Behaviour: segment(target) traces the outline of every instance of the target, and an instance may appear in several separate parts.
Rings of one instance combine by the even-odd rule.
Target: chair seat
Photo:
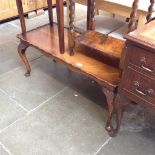
[[[105,34],[107,34],[112,32],[118,29],[123,25],[125,25],[126,22],[119,20],[108,15],[99,15],[95,16],[95,21],[96,19],[95,25],[96,23],[95,27],[95,31],[98,32]],[[80,19],[82,20],[78,20],[75,24],[76,28],[77,31],[82,33],[86,32],[86,26],[87,20],[85,19]]]
[[[115,66],[119,66],[119,64],[122,52],[124,49],[125,45],[125,41],[112,37],[108,35],[104,35],[98,32],[90,31],[89,31],[85,33],[76,37],[76,41],[78,45],[82,45],[87,47],[88,48],[86,52],[87,55],[93,56],[100,59],[101,60],[105,61],[110,64]]]

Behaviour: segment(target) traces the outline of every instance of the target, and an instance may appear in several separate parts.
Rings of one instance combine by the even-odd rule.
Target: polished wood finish
[[[65,28],[65,33],[62,29],[64,28],[63,9],[62,0],[61,2],[57,0],[57,5],[58,25],[52,24],[51,23],[30,31],[29,32],[25,32],[17,36],[21,42],[19,46],[18,51],[27,69],[26,76],[30,75],[31,68],[25,53],[27,47],[32,46],[38,49],[47,56],[53,57],[56,61],[64,64],[74,71],[79,72],[88,76],[95,80],[101,87],[103,92],[106,96],[108,105],[108,119],[105,127],[108,132],[110,136],[115,136],[120,129],[121,121],[123,113],[123,108],[126,104],[128,100],[124,95],[130,97],[137,98],[136,102],[141,100],[144,102],[145,99],[141,97],[137,97],[135,93],[148,96],[148,102],[151,103],[154,101],[154,89],[155,84],[151,85],[154,80],[149,74],[142,77],[143,73],[131,67],[133,69],[129,71],[128,62],[127,58],[125,62],[125,67],[123,71],[123,77],[121,81],[122,70],[119,67],[119,62],[121,59],[122,52],[127,49],[127,53],[129,53],[128,47],[133,45],[136,39],[136,46],[145,48],[145,43],[137,37],[135,32],[135,40],[130,38],[134,38],[132,33],[126,37],[129,40],[126,42],[110,36],[98,33],[93,31],[89,31],[82,35],[75,33],[74,23],[75,11],[75,4],[74,0],[70,0],[69,12],[70,20],[68,32]],[[90,19],[89,24],[89,28],[92,29],[94,28],[94,15],[93,13],[95,4],[93,0],[88,2],[89,6],[88,13],[90,12],[90,17],[88,14],[87,19]],[[136,21],[137,12],[138,1],[134,0],[133,9],[131,16],[129,28],[130,26],[133,29]],[[149,37],[147,29],[145,34],[144,31],[140,31],[142,38]],[[145,83],[149,75],[149,79],[148,86],[150,87],[146,89],[147,85],[141,88],[141,83]],[[146,47],[149,52],[153,45],[153,41]],[[147,62],[143,63],[142,68],[148,71],[147,69]],[[128,84],[122,82],[123,79],[126,83],[127,78],[129,78]],[[130,75],[134,75],[133,71],[138,75],[130,77]],[[63,46],[62,43],[65,43],[66,46]],[[109,62],[105,62],[107,58]],[[154,106],[153,104],[149,104],[150,106]],[[133,62],[136,66],[138,64]],[[113,118],[115,122],[113,125]],[[153,61],[149,61],[150,64]],[[119,86],[119,93],[118,90],[118,85]],[[151,70],[155,69],[149,68]],[[125,75],[128,75],[126,78]],[[153,46],[153,50],[155,49]]]
[[[57,62],[61,62],[67,64],[69,68],[83,73],[97,81],[99,84],[110,90],[113,90],[116,86],[117,88],[117,84],[120,79],[120,70],[109,65],[103,63],[95,59],[85,55],[82,51],[86,49],[81,48],[77,48],[78,52],[73,57],[69,55],[68,47],[67,46],[68,42],[67,35],[67,31],[65,28],[65,39],[66,51],[64,54],[60,54],[59,47],[59,39],[57,29],[57,25],[50,26],[49,24],[44,26],[43,26],[34,30],[30,31],[25,34],[21,34],[17,36],[20,40],[21,40],[22,44],[20,44],[20,51],[25,54],[25,51],[27,47],[28,46],[32,46],[38,49],[46,55],[49,56],[53,57]],[[30,72],[30,68],[25,59],[25,55],[24,54],[24,58],[23,58],[27,68],[27,72],[26,73]],[[45,40],[47,41],[45,43],[44,39]],[[26,46],[23,46],[23,44],[26,45]]]
[[[88,31],[88,32],[77,37],[76,36],[76,41],[77,43],[90,48],[88,51],[87,52],[90,56],[92,53],[94,57],[96,54],[96,58],[98,56],[99,58],[104,60],[104,58],[111,61],[109,61],[109,63],[115,65],[115,66],[119,66],[120,58],[123,50],[125,46],[125,42],[124,41],[119,39],[114,39],[116,38],[106,35],[102,34],[98,32],[92,31]],[[91,50],[90,49],[93,49],[93,51]],[[112,63],[110,62],[112,61]]]
[[[98,52],[103,54],[103,56],[108,55],[113,58],[113,57],[117,57],[118,61],[120,61],[122,53],[122,52],[124,49],[124,45],[123,41],[113,37],[106,36],[97,32],[87,32],[79,38],[77,39],[75,39],[74,25],[74,18],[73,18],[75,15],[75,9],[72,8],[75,8],[75,2],[74,0],[70,0],[70,4],[69,8],[70,12],[69,18],[70,17],[69,27],[70,31],[69,32],[69,36],[73,36],[69,38],[70,51],[71,55],[75,54],[74,53],[75,40],[79,42],[81,44],[86,46],[94,49],[95,52],[95,49],[97,54]],[[91,12],[89,16],[87,14],[87,19],[91,21],[88,21],[88,28],[90,29],[94,29],[95,22],[94,18],[95,2],[92,0],[88,0],[88,13]],[[138,0],[134,0],[133,5],[133,9],[131,13],[129,25],[129,32],[135,29],[136,23],[137,25],[137,20]]]
[[[27,71],[25,74],[26,77],[30,75],[31,69],[29,62],[26,56],[26,52],[25,54],[27,48],[29,47],[29,44],[26,43],[21,41],[21,42],[18,46],[18,52],[26,67]]]
[[[125,65],[121,79],[121,81],[118,88],[117,98],[119,98],[119,103],[122,108],[128,103],[124,100],[121,99],[124,98],[127,100],[133,101],[139,104],[143,105],[152,109],[155,110],[155,61],[154,63],[155,57],[155,37],[154,33],[154,29],[155,21],[151,21],[151,22],[145,25],[139,29],[133,32],[126,35],[127,43],[127,53],[125,59]],[[122,114],[119,119],[119,123],[121,124]],[[118,102],[116,99],[115,103]]]
[[[131,52],[130,52],[127,54],[128,58],[128,62],[132,67],[133,68],[136,70],[140,71],[138,72],[148,73],[149,70],[150,76],[155,76],[155,66],[154,62],[155,58],[155,54],[151,53],[151,52],[148,54],[145,49],[141,48],[136,46],[128,45],[128,49],[129,51],[133,51],[133,53]],[[134,53],[134,55],[132,54]]]
[[[113,111],[113,105],[112,105],[115,95],[116,97],[116,92],[118,84],[120,80],[121,70],[118,68],[113,67],[94,58],[86,55],[83,51],[86,51],[85,47],[76,47],[76,52],[74,56],[70,56],[70,51],[69,53],[67,34],[68,32],[65,28],[65,41],[66,49],[64,54],[61,54],[59,48],[59,38],[57,29],[57,25],[53,25],[47,24],[49,25],[45,25],[38,28],[17,36],[20,40],[21,42],[19,46],[18,51],[22,59],[25,64],[27,70],[25,74],[27,76],[31,75],[30,74],[31,69],[25,52],[27,48],[27,47],[32,46],[38,49],[44,54],[53,58],[58,62],[65,64],[71,69],[74,71],[79,72],[93,79],[102,87],[103,93],[107,96],[109,113],[109,117],[107,123],[106,128],[108,128],[110,135],[112,136],[116,135],[110,130],[112,130],[111,125],[112,127],[111,122]]]
[[[150,104],[155,105],[155,94],[154,90],[155,86],[155,79],[154,79],[149,76],[149,77],[141,72],[138,71],[129,66],[128,67],[124,73],[124,74],[123,78],[127,80],[122,80],[121,86],[122,85],[123,85],[123,89],[131,93],[132,94],[136,95],[134,96],[139,96],[141,99]]]
[[[65,51],[64,42],[64,22],[63,7],[63,0],[57,0],[56,3],[57,12],[58,26],[59,41],[60,53],[62,53],[62,55]],[[24,14],[23,9],[22,0],[16,0],[18,11],[20,19],[21,27],[23,35],[24,34],[26,33],[26,28]],[[51,2],[48,0],[47,3],[48,1],[49,15],[49,21],[52,26],[53,23],[53,13],[51,9],[52,9],[52,2]]]
[[[80,35],[76,37],[75,34],[74,22],[75,12],[75,2],[74,0],[70,0],[69,11],[69,16],[70,18],[68,35],[69,37],[69,43],[70,55],[75,55],[77,51],[75,47],[81,47],[86,49],[82,51],[84,55],[89,56],[89,57],[110,65],[111,66],[116,67],[119,71],[119,64],[122,53],[125,47],[125,42],[110,36],[106,35],[93,31],[89,31],[84,34]],[[113,128],[112,122],[113,114],[115,110],[113,105],[117,91],[117,85],[119,84],[119,80],[117,80],[116,85],[116,86],[111,88],[112,85],[109,82],[109,86],[102,84],[103,93],[106,95],[109,111],[109,116],[106,125],[106,129],[111,137],[115,135],[117,130]],[[88,30],[94,30],[95,28],[94,12],[95,8],[95,1],[93,0],[88,0],[88,9],[87,13],[91,13],[87,16],[87,26]],[[131,18],[135,18],[137,9],[134,4],[133,10]],[[116,128],[119,129],[119,121],[116,120]],[[135,21],[136,20],[131,20],[131,27]],[[112,78],[109,75],[108,78]],[[107,79],[103,79],[104,82]]]

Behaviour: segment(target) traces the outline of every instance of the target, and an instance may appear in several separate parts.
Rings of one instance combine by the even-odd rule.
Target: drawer
[[[125,90],[132,93],[134,95],[144,100],[148,103],[148,102],[154,105],[155,105],[155,80],[144,75],[139,72],[136,71],[130,67],[129,66],[125,72],[124,70],[123,77],[121,83],[121,87]]]
[[[146,73],[151,74],[155,76],[155,54],[151,52],[136,46],[128,45],[128,50],[127,55],[128,63],[129,63],[139,68]]]

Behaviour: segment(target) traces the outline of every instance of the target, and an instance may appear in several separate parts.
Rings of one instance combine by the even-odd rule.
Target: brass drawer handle
[[[139,89],[140,85],[141,84],[137,81],[134,81],[134,85],[136,88],[136,90],[135,88],[136,92],[144,96],[150,95],[154,93],[154,90],[150,88],[144,91],[142,91]]]
[[[146,68],[147,61],[146,63],[146,58],[144,57],[143,56],[140,60],[141,64],[142,62],[141,66],[143,69],[149,72],[153,73],[155,68],[155,66],[151,67],[153,68],[151,69],[147,67]]]

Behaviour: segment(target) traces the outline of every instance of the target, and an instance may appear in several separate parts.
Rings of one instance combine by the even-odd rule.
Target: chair
[[[70,18],[68,34],[69,40],[70,55],[74,57],[74,55],[75,55],[80,51],[90,57],[98,61],[108,65],[107,70],[101,70],[97,73],[99,74],[103,73],[107,75],[108,79],[103,77],[101,81],[97,82],[101,85],[103,93],[106,95],[109,111],[108,119],[105,127],[108,132],[110,136],[115,136],[117,133],[120,127],[121,114],[120,113],[119,107],[116,108],[114,104],[115,98],[117,94],[117,91],[119,83],[121,77],[121,73],[123,68],[125,52],[127,47],[126,44],[125,40],[121,40],[117,38],[111,36],[107,34],[103,34],[95,31],[95,20],[94,16],[95,4],[95,0],[88,0],[88,4],[87,27],[88,31],[84,34],[78,35],[75,32],[74,20],[75,14],[74,16],[75,8],[75,2],[74,0],[70,0],[70,4],[69,9],[70,10],[69,17]],[[137,26],[137,18],[138,6],[139,0],[134,0],[133,2],[131,15],[130,16],[130,20],[128,26],[128,32],[131,32],[135,30]],[[148,23],[152,18],[154,4],[154,1],[151,0],[151,5],[150,5],[148,14],[147,19]],[[118,75],[120,71],[120,78],[110,75],[108,71],[113,69],[113,68],[117,68],[118,70]],[[114,127],[112,123],[112,119],[114,114],[116,114],[116,126]],[[111,78],[114,78],[115,84],[110,82],[109,82]],[[95,64],[93,64],[92,68],[96,68]],[[112,68],[110,68],[111,65]]]

